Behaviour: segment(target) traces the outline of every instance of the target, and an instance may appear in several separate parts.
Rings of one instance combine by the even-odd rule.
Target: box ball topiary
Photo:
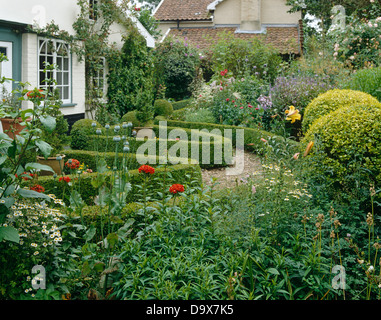
[[[302,123],[302,129],[305,134],[313,123],[316,120],[332,111],[334,111],[342,107],[354,105],[377,105],[381,106],[381,103],[375,98],[369,94],[359,91],[347,89],[334,89],[326,92],[320,95],[311,101],[305,109],[303,118]]]
[[[74,123],[70,132],[71,140],[71,148],[80,150],[85,149],[86,146],[88,142],[87,136],[90,135],[95,134],[97,128],[99,128],[102,126],[97,121],[90,119],[80,119]],[[97,124],[95,125],[97,126],[93,127],[93,123]]]
[[[125,123],[131,122],[133,125],[133,127],[139,127],[143,125],[137,118],[136,116],[137,112],[135,109],[134,111],[130,111],[126,113],[126,114],[122,116],[122,122],[127,122]]]
[[[154,101],[154,112],[155,116],[163,116],[167,117],[171,115],[173,112],[173,108],[172,104],[168,101],[164,99],[159,99]]]
[[[377,104],[359,104],[340,108],[321,117],[314,122],[301,142],[301,146],[305,151],[308,144],[312,141],[315,143],[308,154],[301,158],[304,170],[305,177],[309,177],[315,179],[323,178],[341,189],[342,187],[347,188],[357,179],[357,183],[367,182],[365,183],[380,181],[381,175],[381,107]]]

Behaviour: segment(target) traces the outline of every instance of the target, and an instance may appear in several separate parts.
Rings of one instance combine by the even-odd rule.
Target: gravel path
[[[250,152],[245,151],[244,156],[244,167],[243,172],[238,175],[226,175],[226,168],[219,168],[207,170],[208,169],[202,169],[202,173],[203,181],[205,185],[211,185],[211,180],[213,177],[217,179],[216,189],[219,189],[236,187],[237,185],[242,183],[241,178],[244,179],[249,175],[251,175],[256,171],[262,170],[261,162],[258,156]]]

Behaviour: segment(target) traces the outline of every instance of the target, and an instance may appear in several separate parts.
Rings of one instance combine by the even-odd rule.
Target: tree
[[[290,13],[300,11],[302,12],[304,19],[306,14],[309,14],[318,18],[321,20],[321,25],[323,33],[324,33],[329,29],[329,25],[331,20],[332,12],[332,8],[337,5],[341,5],[346,9],[346,14],[368,19],[375,18],[380,14],[380,9],[378,10],[376,9],[381,7],[381,0],[372,0],[374,1],[366,0],[287,0],[286,4],[292,8],[289,11]]]

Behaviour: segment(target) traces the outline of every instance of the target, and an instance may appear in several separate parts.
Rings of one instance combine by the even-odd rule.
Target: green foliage
[[[192,99],[185,99],[187,100],[183,100],[172,102],[173,110],[177,110],[185,108],[191,104],[192,103]]]
[[[211,47],[212,55],[212,69],[218,76],[222,70],[228,69],[228,75],[238,79],[242,77],[253,76],[260,79],[272,82],[278,74],[282,62],[281,58],[276,50],[269,46],[259,39],[254,39],[250,41],[236,38],[231,34],[227,34]]]
[[[323,116],[333,111],[345,106],[362,105],[378,105],[380,104],[377,99],[366,93],[358,91],[345,89],[334,89],[326,92],[320,95],[309,103],[305,110],[302,124],[303,128],[303,132],[307,132],[312,124],[318,119]]]
[[[133,125],[133,127],[139,127],[143,125],[143,123],[138,120],[136,116],[137,111],[136,110],[134,111],[130,111],[126,113],[126,114],[122,116],[121,121],[124,122],[131,122]]]
[[[139,116],[142,122],[153,118],[153,104],[154,100],[153,89],[153,76],[152,53],[148,47],[144,38],[135,27],[131,27],[125,37],[121,54],[115,50],[115,54],[108,59],[109,67],[108,86],[108,110],[117,113],[120,117],[129,111],[136,110],[140,111]]]
[[[343,87],[348,89],[361,91],[369,94],[376,98],[381,102],[381,67],[376,67],[378,68],[374,68],[358,70],[357,72],[352,74]]]
[[[88,144],[87,137],[88,135],[93,134],[94,134],[95,130],[95,129],[92,124],[95,123],[97,127],[101,127],[99,123],[93,120],[89,119],[83,119],[76,121],[73,125],[70,133],[71,139],[71,147],[74,149],[82,149]]]
[[[162,99],[157,99],[156,101],[155,99],[154,105],[155,113],[154,111],[155,116],[159,116],[170,117],[173,112],[173,108],[172,103],[166,100]]]
[[[379,41],[375,41],[375,39],[379,39],[381,35],[379,24],[381,23],[381,16],[370,20],[355,18],[350,19],[344,30],[336,30],[330,34],[333,43],[335,43],[334,54],[339,60],[357,69],[360,68],[375,66],[380,66],[380,55],[379,57],[380,46]]]
[[[170,173],[170,177],[166,177],[168,184],[176,183],[186,176],[191,175],[192,178],[200,183],[200,168],[198,165],[178,164],[177,165],[169,166],[165,168],[155,168],[155,178],[149,186],[146,193],[150,195],[151,199],[157,199],[157,192],[161,189],[161,185],[163,177]],[[71,175],[67,175],[72,179],[76,179],[81,191],[81,197],[85,204],[90,205],[94,205],[95,198],[99,195],[99,191],[98,187],[95,183],[98,173],[88,173],[79,176],[75,174]],[[126,199],[126,203],[140,201],[142,197],[141,187],[145,178],[136,169],[128,171],[129,178],[129,182],[131,185],[131,192],[129,192]],[[66,184],[64,181],[58,181],[58,178],[48,177],[39,177],[39,183],[45,188],[46,193],[55,194],[57,198],[62,198]],[[112,171],[104,172],[104,183],[109,187],[113,177]]]
[[[166,97],[175,99],[176,100],[181,100],[191,96],[190,86],[197,74],[197,69],[200,64],[200,60],[198,51],[186,42],[182,42],[174,39],[166,38],[163,42],[157,45],[155,52],[155,73],[157,88],[160,84],[166,86]]]
[[[378,182],[381,176],[381,165],[380,158],[381,150],[379,145],[379,141],[381,126],[381,108],[379,103],[358,104],[354,103],[350,105],[342,107],[323,116],[314,122],[308,131],[302,142],[302,146],[306,147],[307,143],[314,140],[314,145],[310,154],[302,161],[305,162],[306,176],[313,177],[317,179],[325,177],[332,186],[331,192],[338,192],[344,188],[352,188],[356,186],[356,182],[370,184],[375,183],[378,187]]]
[[[187,109],[184,116],[184,120],[188,122],[193,122],[212,123],[216,123],[216,119],[213,114],[209,109],[200,109],[194,110],[191,108],[187,108]]]

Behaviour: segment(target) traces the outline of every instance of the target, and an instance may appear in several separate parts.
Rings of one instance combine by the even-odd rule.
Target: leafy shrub
[[[150,108],[150,110],[141,110],[146,111],[153,112],[154,92],[152,61],[152,53],[147,46],[144,38],[135,27],[131,26],[120,53],[117,49],[108,59],[109,68],[108,81],[108,90],[107,94],[108,98],[108,110],[112,113],[116,113],[120,117],[129,111]]]
[[[155,111],[154,112],[155,116],[163,116],[167,117],[171,115],[173,112],[173,108],[172,103],[166,100],[162,99],[155,100],[154,107]]]
[[[334,89],[320,95],[316,98],[312,100],[305,110],[302,124],[303,132],[307,132],[310,126],[318,119],[322,116],[330,112],[342,107],[354,105],[378,105],[380,104],[377,99],[366,93],[358,91],[345,89]]]
[[[192,103],[192,99],[188,99],[184,100],[176,101],[172,103],[173,109],[174,110],[182,109],[187,107],[188,106]]]
[[[135,109],[134,111],[130,111],[126,113],[126,114],[122,116],[121,121],[126,123],[131,122],[133,125],[133,127],[137,127],[142,126],[142,123],[137,119],[136,115],[137,111]]]
[[[161,190],[162,178],[168,174],[171,176],[166,178],[168,183],[175,183],[182,180],[189,175],[198,183],[201,183],[201,171],[199,165],[183,164],[178,164],[162,168],[155,168],[155,174],[156,180],[153,180],[149,187],[149,193],[152,199],[157,198],[157,192]],[[97,173],[88,173],[80,176],[81,196],[83,201],[88,205],[94,205],[94,199],[98,194],[98,188],[93,185],[93,181]],[[129,171],[129,176],[132,189],[129,193],[126,199],[127,204],[128,203],[141,200],[141,190],[139,187],[143,184],[144,178],[137,169]],[[66,183],[55,178],[49,177],[40,177],[39,180],[40,185],[44,187],[47,194],[55,194],[57,198],[62,198],[65,186]],[[112,178],[112,171],[105,173],[105,183],[109,184]],[[72,179],[78,179],[78,175],[66,175]]]
[[[376,68],[372,68],[360,70],[352,74],[348,81],[344,86],[344,88],[365,92],[371,95],[376,98],[381,102],[381,67]]]
[[[187,112],[187,108],[184,108],[180,109],[174,110],[170,118],[172,120],[179,120],[184,121],[185,119],[185,115]]]
[[[100,127],[100,124],[96,121],[89,119],[83,119],[76,121],[73,125],[70,133],[71,139],[71,147],[74,149],[84,149],[88,143],[87,136],[95,133],[95,129],[92,125],[94,122],[96,125],[96,127]]]
[[[369,20],[350,17],[344,31],[340,30],[337,30],[330,35],[335,42],[334,53],[334,57],[356,68],[360,68],[372,66],[379,66],[380,62],[380,55],[379,57],[380,45],[379,38],[381,35],[381,28],[378,26],[381,22],[381,16]]]
[[[191,96],[190,85],[196,76],[196,70],[200,64],[200,60],[197,49],[196,49],[189,45],[186,41],[184,42],[177,40],[166,38],[167,39],[158,45],[155,52],[155,59],[156,83],[163,84],[166,88],[166,94],[167,98],[172,98],[176,100],[181,100]]]
[[[251,39],[250,41],[237,38],[232,34],[226,34],[211,48],[212,54],[211,60],[213,61],[212,68],[215,74],[219,74],[223,70],[227,69],[229,71],[229,75],[238,78],[249,76],[254,76],[260,79],[272,82],[277,77],[282,60],[280,56],[276,50],[259,39]]]
[[[335,184],[334,187],[344,186],[348,187],[348,181],[354,181],[370,183],[372,181],[380,181],[381,175],[381,147],[379,141],[381,134],[381,105],[378,103],[368,103],[352,104],[340,108],[321,117],[314,122],[308,131],[302,142],[304,147],[311,141],[315,142],[309,154],[305,159],[306,175],[316,178],[326,177],[328,181]]]
[[[198,109],[196,110],[188,109],[185,114],[185,121],[192,122],[214,123],[216,122],[216,120],[212,112],[208,109]]]
[[[272,114],[279,112],[283,114],[288,107],[292,105],[296,107],[302,115],[306,106],[315,98],[320,94],[325,92],[332,88],[327,79],[323,77],[317,77],[297,76],[293,77],[287,76],[285,77],[277,77],[274,84],[270,88],[269,93],[269,97],[271,100],[271,104]]]

